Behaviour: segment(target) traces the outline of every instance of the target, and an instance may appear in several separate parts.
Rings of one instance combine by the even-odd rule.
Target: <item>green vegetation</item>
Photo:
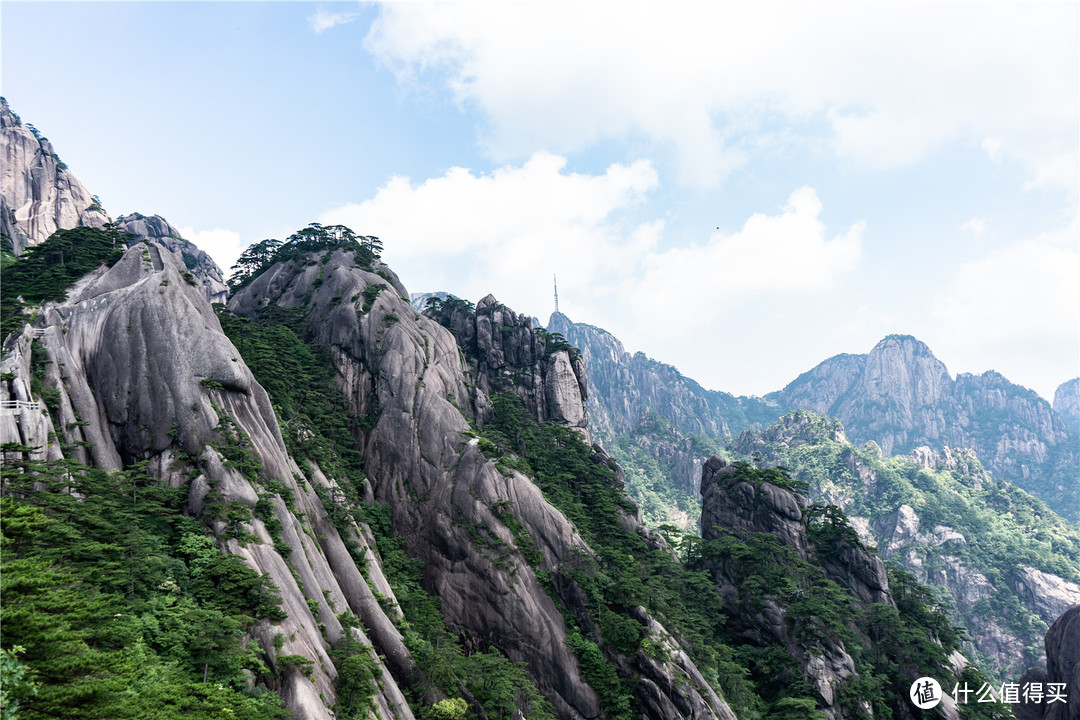
[[[379,238],[372,236],[359,236],[347,227],[340,225],[324,226],[318,223],[312,223],[290,236],[285,242],[274,239],[267,239],[246,248],[232,269],[232,274],[227,283],[233,293],[244,287],[270,267],[277,263],[306,256],[310,253],[326,250],[343,249],[354,251],[357,265],[370,271],[378,261],[383,248]]]
[[[701,499],[693,490],[692,474],[700,475],[700,469],[695,470],[692,461],[725,454],[718,441],[701,434],[684,435],[665,418],[655,413],[648,413],[631,432],[617,435],[604,443],[605,448],[624,470],[626,492],[639,506],[643,522],[653,528],[670,525],[682,532],[695,532],[700,523]],[[683,463],[682,474],[676,465]],[[681,482],[674,481],[681,474]]]
[[[699,537],[673,535],[682,554],[683,562],[626,528],[619,515],[636,510],[615,483],[613,470],[600,462],[574,431],[549,423],[537,423],[516,396],[503,394],[493,397],[494,416],[481,432],[501,461],[527,473],[573,524],[596,554],[596,559],[581,555],[563,564],[557,572],[583,589],[589,601],[578,607],[564,607],[571,648],[578,654],[586,681],[600,694],[608,718],[639,716],[633,675],[619,675],[616,657],[632,658],[638,649],[657,654],[656,643],[645,639],[644,628],[627,614],[632,606],[642,605],[680,638],[708,680],[719,688],[740,718],[782,718],[815,705],[813,689],[801,678],[787,649],[759,627],[739,626],[727,619],[714,574],[718,562],[733,567],[747,604],[763,605],[768,598],[786,608],[787,632],[809,647],[839,639],[856,661],[860,677],[848,687],[847,706],[854,713],[862,700],[872,701],[875,717],[886,718],[905,700],[911,672],[948,675],[946,656],[961,640],[926,590],[896,573],[899,610],[880,605],[863,606],[826,576],[819,566],[805,561],[770,534],[744,538],[733,536],[704,544]],[[815,514],[813,530],[821,544],[850,539],[846,518],[826,507]],[[758,485],[766,481],[797,491],[807,488],[781,468],[761,470],[742,463],[735,470],[743,479]],[[985,717],[1002,716],[999,709],[984,709]]]
[[[122,255],[125,248],[125,236],[113,227],[102,229],[81,227],[76,229],[58,231],[42,244],[29,248],[17,258],[8,251],[0,252],[0,264],[3,270],[3,282],[0,286],[0,338],[6,338],[10,333],[18,331],[28,319],[23,312],[26,307],[48,301],[62,300],[69,286],[88,272],[101,264],[112,266]]]
[[[838,421],[801,410],[789,416],[799,423],[796,436],[785,440],[781,424],[758,437],[762,444],[754,446],[772,462],[784,463],[798,480],[808,483],[813,497],[845,498],[847,515],[868,518],[870,527],[885,527],[885,534],[877,539],[882,548],[888,545],[896,512],[901,505],[909,505],[919,517],[921,533],[934,533],[937,527],[950,528],[964,537],[962,542],[912,544],[930,577],[947,570],[945,556],[961,561],[971,571],[985,575],[995,591],[994,597],[982,599],[974,608],[955,608],[952,620],[973,629],[990,617],[1020,638],[1030,639],[1018,664],[1025,668],[1038,663],[1046,623],[1021,602],[1014,589],[1023,565],[1080,583],[1080,532],[1023,490],[988,475],[971,452],[955,451],[955,470],[925,468],[903,456],[884,458],[873,444],[860,449],[836,440],[841,427]],[[965,652],[990,673],[998,676],[1002,669],[968,645]],[[948,588],[933,586],[939,598],[950,598]],[[901,563],[909,550],[901,549],[893,560]]]
[[[247,718],[251,720],[285,717],[279,698],[267,689],[275,683],[257,651],[241,644],[241,637],[258,619],[283,619],[275,587],[236,557],[222,554],[197,521],[182,514],[186,491],[157,484],[141,466],[110,474],[67,461],[48,463],[13,461],[3,467],[4,496],[0,501],[4,521],[0,550],[3,556],[2,605],[5,711],[18,706],[19,718]],[[243,671],[253,672],[259,683],[249,690]],[[4,452],[26,452],[21,446],[5,445]]]

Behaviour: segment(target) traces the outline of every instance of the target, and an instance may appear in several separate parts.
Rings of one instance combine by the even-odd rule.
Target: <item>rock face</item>
[[[530,323],[488,296],[475,308],[441,308],[439,321],[416,312],[396,277],[387,267],[357,268],[351,251],[337,250],[330,254],[281,263],[264,272],[231,299],[230,309],[240,315],[253,315],[272,302],[283,308],[305,308],[313,342],[329,347],[341,387],[356,415],[374,419],[374,426],[364,434],[364,463],[375,497],[391,508],[394,533],[405,539],[407,553],[423,560],[425,586],[439,596],[446,621],[470,642],[489,644],[522,663],[562,718],[597,717],[602,711],[597,693],[583,680],[577,657],[568,648],[564,618],[536,574],[545,572],[560,603],[573,612],[584,596],[563,572],[564,565],[591,551],[564,516],[546,501],[537,486],[516,471],[500,470],[465,433],[471,421],[482,424],[491,408],[490,392],[513,391],[539,419],[552,419],[585,432],[585,367],[566,348],[552,348]],[[624,660],[641,679],[637,690],[648,718],[734,718],[725,703],[710,688],[682,650],[661,662],[643,656]],[[537,566],[531,565],[512,526],[522,528],[540,553]],[[676,643],[646,612],[642,617],[660,641]],[[487,533],[497,551],[478,545],[477,533]]]
[[[244,544],[227,536],[225,520],[204,517],[219,547],[242,558],[252,569],[268,574],[280,591],[287,618],[277,623],[261,622],[251,630],[271,670],[280,655],[301,655],[315,662],[309,678],[295,667],[277,668],[277,689],[296,718],[331,720],[336,669],[326,651],[344,632],[333,608],[348,608],[363,619],[365,631],[352,630],[363,643],[375,647],[384,660],[376,702],[381,717],[411,720],[412,715],[397,682],[407,677],[413,664],[401,637],[374,597],[371,586],[391,592],[362,527],[353,526],[345,539],[328,521],[314,485],[332,488],[335,481],[316,469],[310,482],[303,482],[299,467],[287,454],[270,401],[223,332],[202,288],[185,283],[183,257],[154,242],[131,247],[110,270],[98,269],[75,284],[64,302],[44,304],[35,327],[8,339],[0,367],[4,371],[3,399],[30,399],[30,345],[40,343],[49,361],[42,383],[45,389],[57,391],[56,424],[39,404],[0,414],[0,441],[42,446],[39,457],[59,458],[63,442],[76,459],[109,470],[137,460],[147,460],[149,473],[174,486],[190,485],[188,508],[194,516],[202,515],[211,487],[222,504],[253,507],[266,483],[281,483],[294,493],[295,513],[277,494],[271,502],[290,555],[279,554],[262,519],[252,518],[243,529],[259,539]],[[243,432],[263,463],[258,477],[245,476],[225,462],[214,445],[221,442],[221,424],[227,417]],[[345,540],[356,543],[369,558],[369,585],[345,549]],[[279,649],[273,641],[278,632],[287,639]]]
[[[486,399],[499,392],[511,391],[522,400],[536,419],[544,421],[549,419],[580,430],[590,442],[585,401],[589,394],[585,363],[575,348],[558,346],[534,331],[534,320],[530,317],[516,314],[488,294],[471,311],[461,304],[444,303],[439,310],[428,310],[428,315],[450,330],[464,354],[469,374],[477,379],[474,405],[481,420],[487,416]]]
[[[981,661],[983,668],[1003,678],[1011,677],[1032,663],[1041,661],[1037,649],[1043,629],[1066,609],[1080,601],[1080,586],[1074,580],[1079,573],[1072,555],[1080,540],[1075,530],[1044,508],[988,474],[972,450],[947,448],[940,452],[921,445],[907,457],[883,458],[874,443],[860,449],[850,444],[840,422],[804,411],[794,411],[762,432],[744,432],[730,446],[738,455],[788,467],[810,485],[810,499],[842,508],[865,544],[876,547],[882,557],[903,567],[919,581],[946,593],[973,643],[964,650]],[[1015,545],[1017,537],[1052,538],[1063,552],[1052,554],[1049,543],[1033,556]],[[1011,551],[1004,556],[986,552],[985,546],[1000,542]],[[987,603],[1015,608],[1007,615],[986,612]],[[971,508],[994,502],[983,518],[977,518]],[[1003,527],[996,539],[987,533],[996,523]],[[955,502],[956,512],[946,515],[941,509]],[[1030,566],[1041,554],[1044,565],[1041,569]],[[1049,571],[1057,568],[1070,574],[1071,580]]]
[[[600,328],[571,321],[562,313],[552,313],[547,328],[550,332],[560,334],[572,345],[580,350],[593,390],[588,405],[592,432],[606,444],[616,435],[630,432],[651,413],[661,416],[685,435],[699,434],[717,438],[740,432],[754,422],[771,422],[781,414],[779,407],[757,398],[738,397],[725,393],[706,390],[672,366],[652,360],[642,353],[629,354],[618,339]]]
[[[1080,720],[1080,604],[1064,612],[1052,625],[1046,635],[1045,641],[1047,668],[1031,668],[1018,681],[1022,689],[1030,683],[1041,684],[1044,691],[1044,699],[1041,703],[1021,702],[1013,705],[1013,712],[1019,720]],[[1047,696],[1050,682],[1060,688],[1064,686],[1064,701],[1056,698],[1052,703]]]
[[[157,214],[149,217],[136,213],[116,218],[116,225],[132,238],[128,245],[146,240],[151,240],[179,255],[185,267],[204,287],[208,301],[212,303],[225,303],[228,295],[228,288],[224,282],[221,270],[207,253],[181,237],[180,232]]]
[[[1053,401],[1053,408],[1066,422],[1076,434],[1080,435],[1080,378],[1075,378],[1062,384],[1056,389]]]
[[[27,247],[41,243],[57,230],[83,226],[102,227],[109,219],[91,195],[71,173],[59,158],[49,141],[19,119],[11,110],[5,100],[0,100],[0,234],[10,239],[14,253],[19,254]]]
[[[767,481],[754,484],[736,467],[715,456],[704,464],[702,478],[702,538],[706,543],[732,537],[757,545],[770,536],[797,554],[798,559],[823,568],[827,577],[849,593],[852,601],[867,606],[874,603],[894,606],[883,561],[857,543],[841,539],[822,549],[810,541],[805,513],[808,503],[805,497]],[[854,710],[839,701],[846,685],[858,682],[855,662],[843,642],[830,633],[817,638],[796,629],[813,624],[813,619],[796,614],[787,604],[780,588],[768,587],[764,599],[755,598],[755,582],[740,582],[739,563],[735,558],[721,559],[722,555],[707,562],[724,598],[725,611],[736,635],[751,643],[762,641],[783,646],[797,664],[806,681],[817,690],[819,706],[829,718],[862,717],[862,710]],[[868,645],[870,638],[863,637],[860,641]],[[901,717],[908,708],[900,707]]]
[[[829,359],[769,397],[789,409],[805,409],[839,418],[855,443],[876,442],[885,455],[909,452],[922,445],[939,451],[946,447],[971,448],[994,475],[1007,479],[1037,495],[1066,518],[1080,519],[1080,485],[1076,481],[1076,469],[1080,464],[1077,435],[1051,406],[1034,392],[1013,384],[992,370],[979,375],[961,374],[953,381],[946,368],[924,344],[909,336],[890,336],[878,343],[868,355],[842,355]]]

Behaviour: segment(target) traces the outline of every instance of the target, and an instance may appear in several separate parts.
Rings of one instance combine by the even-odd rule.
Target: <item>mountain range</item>
[[[549,323],[547,330],[488,296],[476,304],[446,295],[419,312],[373,238],[316,223],[262,247],[226,287],[215,264],[158,216],[130,215],[110,222],[41,138],[3,104],[4,226],[0,439],[2,443],[4,712],[24,717],[357,718],[457,720],[479,718],[823,719],[924,717],[908,696],[916,677],[980,686],[1036,657],[1030,647],[1058,607],[1045,588],[1070,592],[1077,566],[1075,532],[1036,499],[986,473],[965,453],[925,455],[917,472],[871,446],[853,447],[834,420],[807,413],[782,415],[781,401],[713,394],[643,355],[635,369],[602,367],[593,374],[599,352]],[[687,459],[700,494],[701,535],[648,525],[628,493],[641,466],[623,465],[635,433],[638,449],[658,473]],[[1013,665],[992,655],[980,634],[972,643],[918,573],[884,565],[889,554],[920,559],[927,583],[960,562],[986,632],[1013,633],[1028,618]],[[1047,678],[1056,678],[1080,628],[1065,616],[1047,630]],[[1003,703],[963,706],[948,695],[936,711],[944,718],[1011,716]],[[990,584],[1008,561],[1018,569],[1010,595],[979,596],[977,573]],[[624,395],[605,415],[591,409],[608,391]],[[889,425],[896,446],[922,434]]]

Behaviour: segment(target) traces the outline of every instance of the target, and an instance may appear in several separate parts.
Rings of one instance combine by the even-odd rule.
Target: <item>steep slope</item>
[[[1080,602],[1080,534],[1038,500],[987,473],[971,451],[948,449],[940,453],[921,446],[908,457],[885,458],[873,443],[861,449],[849,442],[839,421],[797,410],[762,432],[744,432],[732,446],[737,454],[790,468],[795,478],[808,484],[811,499],[843,508],[864,542],[948,599],[972,641],[966,652],[999,678],[1010,678],[1041,660],[1041,639],[1047,626],[1070,606]]]
[[[474,314],[456,316],[463,346],[440,324],[415,312],[397,276],[353,248],[327,249],[290,256],[266,267],[232,297],[230,311],[257,320],[261,314],[292,310],[310,342],[327,347],[353,416],[363,419],[364,464],[375,500],[389,508],[393,533],[403,539],[406,553],[423,561],[423,585],[438,596],[445,619],[472,648],[493,648],[522,663],[561,717],[613,716],[623,711],[607,703],[612,690],[594,685],[612,661],[641,676],[634,689],[646,717],[734,717],[683,651],[659,662],[642,653],[594,658],[598,646],[581,635],[600,631],[566,624],[576,612],[585,616],[584,595],[569,570],[594,555],[581,536],[526,475],[490,456],[491,447],[469,436],[494,408],[485,389],[504,383],[535,421],[554,419],[573,430],[561,441],[573,445],[583,434],[582,383],[566,348],[551,348],[519,318],[490,299]],[[670,637],[643,609],[634,627],[654,627],[661,637]],[[565,402],[577,396],[576,409]]]
[[[700,509],[698,485],[703,461],[712,455],[722,453],[722,439],[756,424],[773,422],[783,411],[776,403],[707,390],[672,366],[653,360],[642,353],[628,354],[619,340],[601,328],[574,322],[562,313],[552,313],[546,328],[579,350],[593,389],[586,402],[592,433],[627,471],[627,490],[641,507],[643,516],[652,526],[671,524],[685,530],[698,526]]]
[[[1077,720],[1080,716],[1080,605],[1071,608],[1055,621],[1046,634],[1045,647],[1047,661],[1045,670],[1041,667],[1030,669],[1017,681],[1022,693],[1026,690],[1031,691],[1032,698],[1021,695],[1021,702],[1014,703],[1013,708],[1017,720]],[[1044,693],[1035,693],[1035,687],[1043,689]]]
[[[1077,469],[1080,465],[1080,443],[1061,415],[1034,392],[1013,384],[992,370],[979,375],[961,374],[953,381],[946,368],[923,343],[909,336],[889,336],[877,344],[868,355],[842,355],[829,359],[796,379],[781,391],[768,396],[788,409],[805,409],[839,418],[855,443],[874,441],[886,455],[907,453],[924,444],[940,452],[945,447],[971,448],[994,475],[1011,481],[1046,501],[1055,511],[1074,521],[1080,518],[1080,485],[1077,481]]]
[[[224,282],[221,270],[208,254],[183,238],[179,231],[158,215],[148,217],[137,213],[117,217],[115,224],[121,231],[130,237],[129,244],[150,240],[169,249],[173,253],[180,255],[186,269],[203,285],[209,302],[214,303],[223,303],[227,300],[228,289]]]
[[[150,475],[169,485],[188,489],[187,512],[202,519],[214,544],[270,578],[280,592],[285,617],[261,620],[247,631],[256,640],[268,674],[253,679],[276,690],[297,718],[331,718],[339,673],[328,651],[348,634],[363,646],[376,645],[383,662],[374,660],[378,685],[369,687],[382,718],[412,718],[395,677],[406,677],[412,662],[395,627],[375,599],[371,586],[390,592],[362,527],[352,525],[344,538],[328,521],[318,493],[336,485],[317,468],[308,468],[308,479],[287,452],[270,402],[219,325],[202,289],[185,281],[183,258],[161,245],[143,242],[128,250],[112,268],[95,271],[73,286],[66,301],[44,304],[34,327],[8,339],[2,364],[5,398],[22,403],[6,403],[0,423],[0,442],[17,444],[4,458],[10,464],[28,456],[57,459],[65,455],[109,471],[143,461]],[[369,558],[366,581],[345,547],[347,542]],[[349,609],[362,619],[364,629],[344,626],[335,611]],[[47,408],[31,392],[40,385]],[[17,446],[40,447],[29,452]]]
[[[920,716],[907,699],[910,686],[919,675],[940,678],[942,687],[983,680],[957,651],[960,642],[943,612],[909,576],[887,570],[879,558],[864,547],[842,513],[835,508],[809,504],[783,469],[755,469],[743,462],[731,465],[713,456],[703,467],[702,557],[724,597],[731,632],[737,635],[739,658],[753,667],[764,697],[779,696],[775,709],[785,709],[789,717],[840,718],[885,717],[908,718]],[[964,716],[1006,717],[1001,705],[983,709],[965,708]],[[947,694],[938,711],[941,717],[960,718],[960,709]]]
[[[1056,390],[1053,401],[1053,410],[1064,418],[1074,433],[1080,436],[1080,378],[1074,378],[1059,386]]]
[[[34,128],[24,123],[10,108],[5,99],[0,98],[0,235],[11,243],[12,250],[19,255],[26,247],[42,243],[56,230],[84,226],[101,227],[109,220],[96,200],[68,170],[55,151],[51,143]]]

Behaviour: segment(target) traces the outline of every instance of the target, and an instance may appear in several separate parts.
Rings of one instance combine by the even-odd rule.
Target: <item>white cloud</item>
[[[1080,321],[1080,255],[1077,245],[1078,225],[1075,216],[1070,224],[1058,231],[1006,246],[961,266],[947,286],[934,297],[930,308],[935,326],[930,343],[943,358],[950,358],[950,370],[980,372],[988,368],[997,370],[1013,381],[1030,387],[1050,399],[1057,384],[1076,375],[1080,352],[1077,334]]]
[[[241,239],[240,234],[232,230],[217,228],[209,230],[198,231],[189,226],[178,228],[182,237],[210,255],[218,265],[226,279],[230,274],[231,268],[247,246]]]
[[[976,237],[980,237],[985,233],[987,226],[985,219],[978,217],[973,217],[961,225],[961,229],[969,232]]]
[[[561,152],[576,152],[602,139],[645,139],[672,150],[683,180],[696,184],[714,183],[745,160],[763,133],[819,134],[829,127],[835,153],[853,163],[878,168],[911,165],[946,143],[957,141],[984,147],[990,156],[1020,162],[1031,181],[1076,189],[1076,178],[1061,167],[1077,165],[1078,79],[1075,4],[870,3],[854,4],[651,3],[578,3],[570,14],[555,11],[550,3],[386,4],[366,39],[366,47],[408,83],[444,82],[462,105],[479,107],[490,123],[482,139],[500,162],[525,157],[539,146]]]
[[[657,175],[648,161],[611,165],[602,176],[566,172],[566,158],[539,152],[521,166],[506,166],[486,175],[454,167],[441,176],[416,184],[404,177],[391,178],[369,201],[348,204],[323,214],[319,222],[345,224],[356,231],[381,237],[385,244],[384,258],[418,291],[448,289],[475,301],[490,291],[517,311],[540,313],[550,307],[551,275],[557,272],[567,287],[601,287],[632,272],[633,266],[657,242],[664,223],[655,221],[635,223],[628,218],[631,210],[658,184]]]
[[[360,14],[357,12],[331,12],[320,6],[315,13],[307,17],[308,24],[312,31],[318,34],[337,26],[353,22],[359,18]]]
[[[736,308],[764,297],[822,292],[834,289],[841,278],[857,267],[861,256],[861,237],[865,227],[861,221],[842,233],[827,239],[826,228],[819,218],[823,206],[813,188],[805,187],[794,191],[779,214],[771,216],[758,213],[750,217],[739,231],[732,234],[714,232],[705,244],[653,253],[642,263],[648,270],[627,289],[632,295],[649,294],[650,302],[632,305],[640,324],[655,328],[664,334],[679,335],[696,326],[707,325]],[[672,307],[693,307],[693,313],[672,313]]]

